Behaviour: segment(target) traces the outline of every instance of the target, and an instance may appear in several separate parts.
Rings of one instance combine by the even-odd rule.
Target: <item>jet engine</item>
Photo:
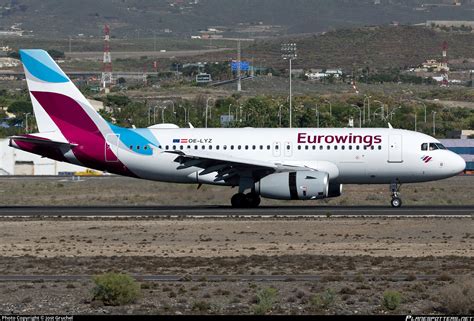
[[[327,172],[311,171],[298,171],[294,172],[284,172],[271,174],[263,178],[255,184],[255,191],[263,197],[272,199],[291,200],[303,200],[322,199],[328,197],[329,185],[329,176]]]

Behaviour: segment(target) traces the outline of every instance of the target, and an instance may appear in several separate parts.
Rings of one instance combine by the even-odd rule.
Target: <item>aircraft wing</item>
[[[217,172],[217,180],[223,180],[227,182],[231,181],[239,176],[245,175],[247,177],[251,177],[257,180],[272,173],[277,172],[305,170],[312,170],[307,167],[296,166],[270,162],[243,158],[233,157],[223,154],[205,151],[198,151],[168,151],[168,153],[177,154],[176,162],[180,163],[179,169],[183,169],[191,167],[198,167],[204,169],[199,174],[200,176],[208,174],[213,172]]]

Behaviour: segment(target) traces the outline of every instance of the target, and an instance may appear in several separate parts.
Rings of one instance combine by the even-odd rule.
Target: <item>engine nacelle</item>
[[[299,200],[322,199],[328,197],[329,181],[329,176],[327,172],[311,171],[299,171],[295,172],[287,172],[271,174],[263,178],[254,185],[257,193],[266,198],[285,200]]]
[[[341,196],[342,194],[343,185],[342,184],[338,184],[330,183],[329,185],[328,196],[327,196],[328,198],[337,197]]]

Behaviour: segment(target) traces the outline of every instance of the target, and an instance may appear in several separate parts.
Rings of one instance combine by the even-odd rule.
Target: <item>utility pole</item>
[[[437,135],[436,134],[436,122],[435,117],[436,119],[436,113],[438,112],[433,111],[433,136]]]
[[[281,45],[282,58],[286,60],[287,58],[289,61],[289,113],[289,128],[292,128],[292,60],[297,58],[297,52],[296,43],[285,43]]]
[[[238,46],[237,49],[237,79],[238,77],[237,86],[237,91],[240,92],[241,92],[241,43],[239,39],[237,46]]]

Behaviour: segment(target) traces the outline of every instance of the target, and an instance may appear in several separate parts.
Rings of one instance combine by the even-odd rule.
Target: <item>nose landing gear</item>
[[[401,184],[397,183],[391,183],[390,185],[390,189],[392,197],[391,202],[391,206],[395,208],[398,208],[402,206],[402,201],[400,197],[400,192]]]

